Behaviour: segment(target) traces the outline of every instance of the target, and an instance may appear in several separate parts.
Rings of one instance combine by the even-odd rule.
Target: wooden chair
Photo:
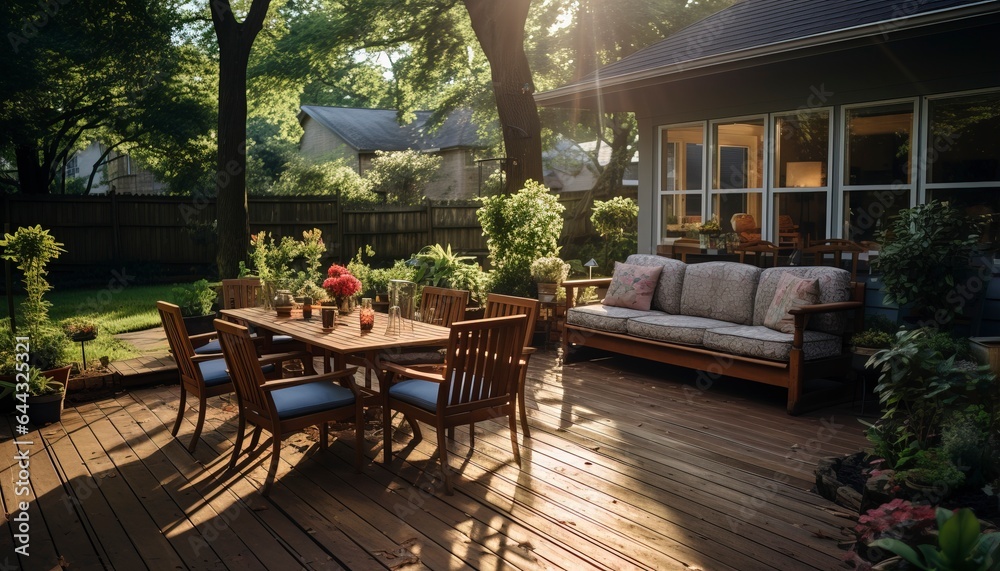
[[[262,286],[259,278],[221,279],[221,304],[224,309],[236,309],[259,306]],[[263,352],[282,351],[305,351],[305,345],[294,341],[292,337],[285,335],[276,335],[272,336],[262,336],[262,348]],[[217,354],[221,357],[221,348],[217,340],[213,340],[196,349],[196,354]]]
[[[218,332],[226,362],[233,378],[238,399],[239,421],[237,436],[229,469],[235,469],[242,447],[247,423],[255,427],[247,452],[252,452],[256,448],[262,431],[266,429],[272,434],[272,456],[265,482],[261,491],[263,496],[267,496],[273,483],[279,461],[281,442],[284,435],[316,424],[320,429],[320,447],[328,448],[328,422],[354,421],[355,431],[355,469],[360,472],[362,463],[364,439],[364,406],[379,404],[378,394],[359,388],[354,382],[355,367],[324,374],[274,380],[266,380],[257,364],[253,339],[246,327],[216,319],[215,325]]]
[[[530,431],[527,420],[525,393],[526,374],[529,359],[535,348],[531,346],[540,306],[538,300],[492,293],[488,295],[485,318],[503,317],[515,315],[524,315],[528,317],[525,323],[525,334],[521,358],[517,390],[517,398],[522,430],[526,438],[530,437]]]
[[[180,308],[176,305],[163,301],[157,301],[157,307],[168,342],[179,371],[181,391],[177,417],[171,433],[175,438],[182,423],[188,392],[199,400],[199,414],[188,450],[194,452],[204,424],[207,398],[235,392],[234,385],[226,369],[225,362],[220,353],[210,354],[196,354],[195,348],[204,345],[217,335],[213,332],[191,336],[187,334]],[[282,353],[259,360],[258,368],[262,366],[267,374],[281,374],[275,363],[304,356],[300,353]]]
[[[803,249],[803,255],[812,256],[814,265],[826,265],[828,254],[831,266],[840,267],[843,260],[844,254],[849,254],[851,261],[851,277],[852,281],[856,280],[859,255],[868,251],[859,244],[850,240],[840,239],[827,239],[811,242],[809,246]]]
[[[459,322],[452,324],[445,365],[441,372],[430,372],[388,363],[387,367],[393,374],[390,379],[405,379],[382,388],[384,445],[382,461],[389,463],[391,456],[392,428],[392,410],[402,411],[410,422],[416,442],[423,438],[417,420],[433,424],[437,429],[438,450],[448,496],[453,493],[448,464],[446,430],[451,427],[507,416],[515,461],[520,465],[520,455],[517,440],[517,422],[514,402],[524,342],[526,314]],[[474,445],[474,431],[470,431],[470,447]]]
[[[462,320],[469,297],[469,292],[465,290],[459,290],[429,286],[425,286],[421,294],[420,308],[421,320],[433,324],[449,327],[454,323]],[[408,347],[398,351],[384,352],[377,356],[375,365],[384,371],[383,363],[394,363],[402,365],[431,365],[444,363],[444,355],[440,353],[439,347]],[[366,386],[370,386],[370,372],[366,372]]]

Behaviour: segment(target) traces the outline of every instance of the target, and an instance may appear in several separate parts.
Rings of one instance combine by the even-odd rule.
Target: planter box
[[[1000,376],[1000,337],[974,337],[970,339],[970,350],[972,354],[980,363],[989,365],[993,373]]]

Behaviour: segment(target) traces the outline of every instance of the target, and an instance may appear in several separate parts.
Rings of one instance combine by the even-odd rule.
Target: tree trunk
[[[15,155],[17,166],[19,190],[25,194],[48,194],[47,178],[39,159],[39,149],[31,145],[22,144],[15,147]]]
[[[475,33],[490,64],[494,91],[507,160],[505,164],[505,192],[514,192],[521,188],[527,180],[543,181],[541,150],[541,130],[537,107],[533,98],[534,86],[528,60],[524,51],[524,28],[531,0],[464,0]]]
[[[622,180],[631,159],[631,149],[630,145],[632,129],[625,112],[614,112],[606,115],[610,121],[610,128],[613,135],[610,143],[611,151],[611,157],[609,163],[604,166],[594,186],[593,200],[604,200],[621,195],[623,187]]]
[[[263,24],[270,0],[254,0],[244,23],[237,22],[228,0],[209,0],[220,51],[220,65],[216,191],[217,195],[216,212],[218,246],[216,259],[220,279],[237,277],[240,262],[246,259],[250,238],[246,185],[246,122],[247,116],[246,75],[248,60],[253,43]]]

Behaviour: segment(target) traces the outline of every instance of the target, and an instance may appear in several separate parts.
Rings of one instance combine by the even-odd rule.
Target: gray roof
[[[568,95],[674,74],[755,57],[822,45],[833,42],[888,34],[896,31],[998,10],[997,0],[743,0],[694,24],[659,42],[606,66],[575,83],[536,95],[536,100],[543,104],[565,102]]]
[[[468,110],[457,110],[451,113],[437,129],[431,130],[425,126],[432,113],[428,111],[417,111],[415,121],[405,125],[398,125],[396,111],[389,110],[316,106],[302,106],[299,115],[300,124],[308,116],[331,130],[359,152],[394,151],[411,149],[422,150],[460,148],[485,148],[477,133],[477,127],[472,121],[472,113]]]

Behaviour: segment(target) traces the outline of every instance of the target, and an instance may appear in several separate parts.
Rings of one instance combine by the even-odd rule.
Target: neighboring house
[[[128,155],[111,151],[97,169],[91,188],[90,194],[105,194],[112,188],[118,193],[147,195],[164,194],[168,188],[166,184],[156,180],[151,172],[141,167]],[[65,174],[67,181],[71,179],[80,179],[85,188],[94,166],[100,160],[106,149],[104,145],[96,141],[90,143],[86,148],[76,153],[67,160]]]
[[[597,146],[597,141],[578,143],[564,139],[558,139],[551,147],[543,152],[544,181],[546,186],[555,192],[566,192],[587,191],[592,189],[597,180],[598,176],[591,159]],[[636,154],[627,168],[622,181],[624,187],[636,187],[638,183],[637,177],[638,169],[638,154]],[[611,147],[603,143],[598,153],[598,163],[603,167],[611,161]]]
[[[1000,212],[1000,57],[996,54],[1000,28],[1000,2],[943,0],[744,0],[579,81],[535,96],[541,105],[635,112],[639,127],[639,251],[648,253],[678,230],[679,224],[716,216],[726,229],[735,213],[750,213],[762,228],[763,238],[776,242],[792,224],[801,238],[870,240],[892,212],[933,199],[947,200],[978,212]]]
[[[313,158],[344,158],[362,174],[368,169],[376,151],[416,150],[441,156],[443,161],[437,180],[430,185],[426,195],[433,199],[462,199],[477,196],[479,170],[472,153],[485,147],[480,139],[470,111],[456,110],[436,130],[426,127],[431,111],[417,111],[415,121],[405,125],[398,125],[396,111],[389,110],[310,106],[302,106],[298,118],[304,132],[300,144],[301,154]]]

